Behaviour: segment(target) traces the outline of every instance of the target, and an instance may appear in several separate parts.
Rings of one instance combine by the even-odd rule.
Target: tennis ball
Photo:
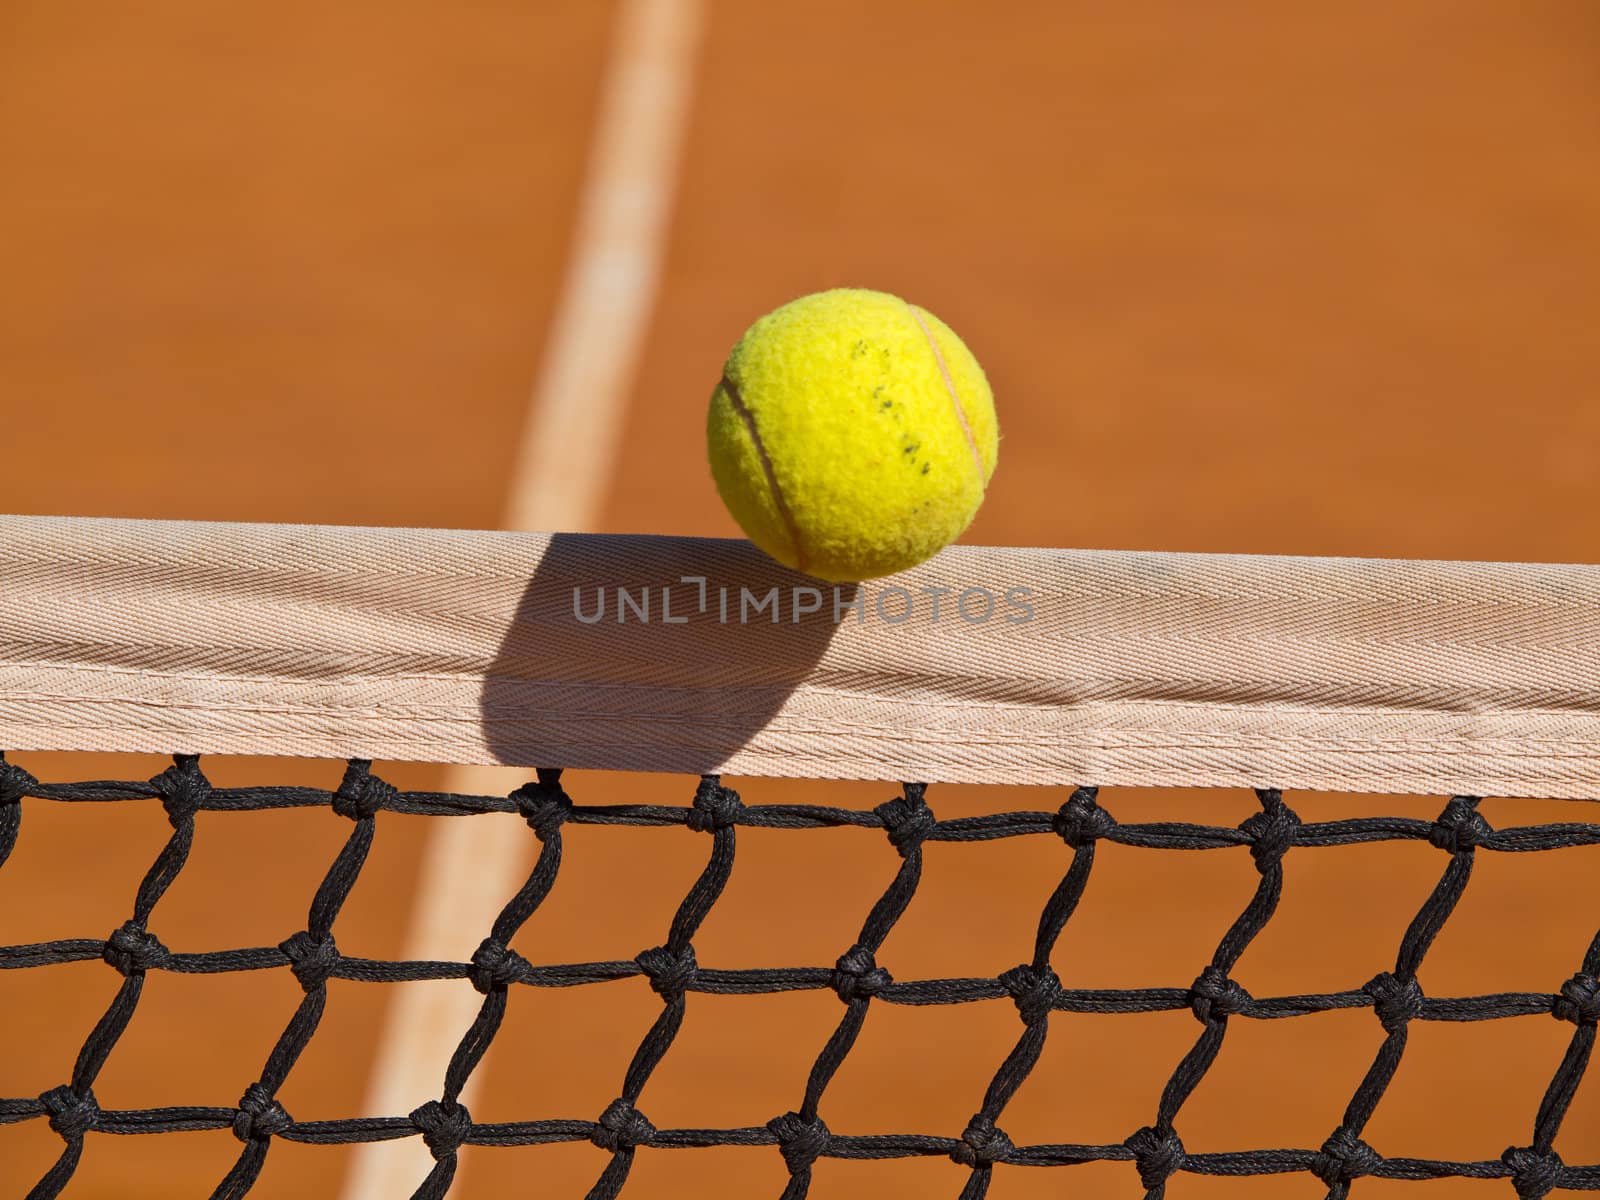
[[[956,334],[934,315],[890,294],[860,289],[837,289],[802,297],[758,319],[734,347],[711,399],[707,424],[709,460],[716,487],[730,512],[753,543],[784,565],[829,581],[855,581],[896,572],[926,559],[960,535],[976,514],[996,465],[998,430],[992,395],[981,367]]]

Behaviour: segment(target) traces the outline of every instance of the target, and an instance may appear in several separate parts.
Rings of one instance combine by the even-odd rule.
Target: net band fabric
[[[818,1160],[939,1156],[953,1160],[962,1200],[984,1200],[997,1165],[1060,1168],[1096,1161],[1127,1162],[1151,1200],[1161,1200],[1173,1175],[1311,1174],[1338,1200],[1362,1180],[1503,1179],[1524,1200],[1563,1190],[1600,1191],[1600,1164],[1565,1163],[1556,1147],[1561,1125],[1589,1064],[1600,1016],[1600,935],[1572,950],[1573,973],[1541,992],[1427,996],[1417,978],[1430,946],[1462,898],[1478,856],[1600,844],[1600,824],[1575,822],[1494,829],[1470,797],[1449,798],[1434,821],[1383,817],[1303,822],[1278,790],[1258,791],[1259,811],[1236,827],[1180,823],[1120,823],[1091,787],[1074,790],[1055,808],[939,820],[923,785],[910,785],[871,810],[748,803],[714,776],[688,783],[684,805],[584,805],[567,796],[560,771],[548,769],[507,797],[400,792],[355,760],[335,788],[213,788],[196,757],[184,756],[149,783],[44,784],[14,765],[0,764],[0,866],[17,843],[26,801],[158,801],[174,830],[138,889],[129,919],[105,937],[0,947],[0,969],[102,959],[121,982],[63,1082],[37,1096],[0,1098],[0,1123],[47,1120],[65,1145],[28,1200],[53,1200],[74,1175],[90,1135],[231,1129],[242,1149],[212,1197],[233,1200],[251,1191],[276,1140],[331,1144],[420,1137],[436,1162],[413,1197],[440,1200],[453,1182],[461,1145],[519,1146],[588,1141],[600,1152],[589,1200],[612,1200],[625,1190],[638,1148],[764,1147],[781,1156],[788,1178],[782,1200],[804,1200]],[[485,812],[519,812],[540,846],[535,865],[466,961],[379,961],[342,955],[334,929],[387,813],[462,816]],[[1250,899],[1191,983],[1141,989],[1085,990],[1058,976],[1051,955],[1093,875],[1097,845],[1106,841],[1153,851],[1248,850],[1258,882]],[[1423,841],[1441,851],[1439,878],[1398,943],[1392,969],[1328,994],[1256,997],[1235,978],[1238,961],[1271,919],[1298,855],[1371,841]],[[1417,1021],[1466,1021],[1555,1019],[1574,1027],[1521,1145],[1485,1148],[1484,1158],[1455,1162],[1382,1153],[1362,1136],[1405,1056],[1409,1029]],[[218,972],[288,970],[304,991],[258,1076],[245,1084],[237,1104],[115,1111],[99,1107],[93,1084],[133,1018],[151,972]],[[698,960],[693,941],[736,867],[738,830],[749,826],[798,831],[848,827],[883,831],[885,888],[835,963],[744,970]],[[465,978],[484,997],[434,1096],[420,1097],[410,1114],[298,1122],[277,1097],[323,1016],[330,978],[382,983]],[[1232,1021],[1293,1018],[1336,1009],[1372,1010],[1374,1058],[1336,1125],[1319,1147],[1189,1152],[1181,1137],[1185,1104],[1220,1054]],[[159,939],[158,904],[189,858],[200,812],[322,806],[353,826],[309,904],[306,925],[275,945],[190,954]],[[842,1012],[805,1082],[795,1081],[795,1108],[731,1128],[660,1128],[650,1120],[644,1094],[697,993],[752,994],[831,989]],[[458,1096],[499,1029],[513,991],[590,985],[643,977],[662,1002],[608,1106],[600,1113],[562,1113],[516,1122],[476,1122]],[[828,1127],[826,1093],[875,1004],[960,1005],[1009,997],[1016,1006],[1018,1033],[963,1130],[865,1135]],[[922,883],[924,845],[1015,837],[1059,839],[1062,874],[1039,911],[1033,957],[994,978],[899,979],[879,952]],[[663,930],[663,940],[628,961],[532,963],[509,945],[555,886],[562,859],[562,829],[571,823],[690,828],[709,840],[705,865]],[[1016,1144],[1005,1132],[1005,1109],[1034,1069],[1058,1014],[1184,1011],[1190,1010],[1200,1029],[1150,1108],[1150,1122],[1112,1144]]]
[[[0,745],[15,749],[190,751],[756,775],[994,783],[1071,779],[1145,786],[1274,786],[1326,790],[1580,798],[1600,796],[1600,567],[952,548],[916,570],[836,595],[736,541],[0,517]]]

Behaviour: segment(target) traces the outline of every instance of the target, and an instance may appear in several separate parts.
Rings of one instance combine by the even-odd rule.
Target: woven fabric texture
[[[779,568],[742,541],[0,517],[0,744],[10,749],[137,750],[156,745],[194,753],[271,754],[778,776],[998,783],[1090,778],[1101,784],[1295,787],[1328,790],[1582,798],[1600,796],[1600,567],[955,548],[903,576],[837,589]]]

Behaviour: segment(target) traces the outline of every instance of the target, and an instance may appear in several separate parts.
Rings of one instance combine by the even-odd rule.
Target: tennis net
[[[941,1161],[962,1200],[1062,1185],[1095,1164],[1118,1164],[1153,1198],[1177,1178],[1303,1175],[1340,1198],[1365,1181],[1490,1180],[1524,1198],[1600,1188],[1596,1123],[1571,1121],[1600,1020],[1597,780],[1599,571],[1589,568],[961,550],[877,591],[829,595],[732,543],[10,519],[0,561],[0,743],[15,751],[0,768],[0,867],[23,854],[36,805],[159,804],[172,829],[110,934],[0,945],[0,966],[28,972],[99,960],[119,978],[69,1071],[46,1090],[13,1094],[0,1077],[0,1123],[49,1125],[62,1147],[27,1196],[60,1195],[100,1135],[230,1131],[239,1148],[212,1195],[232,1198],[269,1185],[272,1146],[422,1140],[434,1160],[413,1195],[445,1196],[467,1147],[591,1145],[596,1200],[639,1190],[636,1156],[721,1147],[770,1156],[785,1200],[815,1194],[813,1174],[863,1160]],[[531,866],[458,958],[362,957],[342,949],[334,927],[363,874],[379,825],[402,815],[487,822],[498,813],[526,822]],[[289,974],[302,995],[238,1100],[143,1107],[101,1105],[95,1083],[162,975]],[[299,1120],[281,1099],[340,982],[413,986],[465,980],[479,998],[435,1086],[409,1112]],[[307,809],[350,823],[299,924],[275,944],[191,950],[163,943],[160,903],[188,863],[209,815]],[[746,837],[803,838],[805,830],[844,830],[879,840],[879,883],[833,955],[794,967],[717,962],[704,951],[705,923],[726,912]],[[625,980],[647,985],[657,1002],[603,1108],[484,1119],[462,1097],[515,1004]],[[1520,1138],[1457,1157],[1416,1152],[1371,1136],[1420,1027],[1539,1022],[1565,1038],[1517,1043],[1544,1078]],[[1318,1138],[1277,1148],[1195,1146],[1193,1104],[1242,1024],[1310,1025],[1349,1010],[1371,1022],[1362,1066]],[[731,1123],[668,1123],[652,1112],[651,1089],[696,1004],[716,995],[741,1003],[811,992],[834,1006],[787,1107]],[[1320,991],[1274,992],[1261,958],[1295,869],[1335,849],[1392,845],[1438,854],[1393,940],[1374,951],[1381,968]],[[687,892],[661,912],[659,942],[630,956],[550,959],[523,951],[561,879],[567,841],[586,827],[680,828],[703,839]],[[910,1008],[993,1015],[1009,1003],[1009,1033],[957,1126],[900,1131],[881,1105],[868,1129],[843,1127],[838,1084],[882,1014]],[[1485,862],[1530,856],[1551,863],[1555,902],[1585,925],[1559,971],[1523,990],[1424,990],[1433,949]],[[1107,871],[1133,870],[1147,891],[1164,861],[1198,852],[1253,882],[1204,894],[1180,881],[1160,903],[1217,911],[1221,934],[1157,984],[1091,986],[1069,945]],[[1015,1127],[1018,1099],[1072,1065],[1046,1051],[1103,1018],[1149,1020],[1186,1013],[1192,1031],[1146,1098],[1144,1121],[1111,1139],[1075,1138],[1066,1106]],[[1005,885],[1007,936],[1026,951],[996,971],[924,976],[899,965],[895,939],[934,885],[967,906],[996,880],[947,857],[937,884],[929,854],[999,843],[1047,847],[1053,869]],[[321,786],[221,786],[207,777],[212,755],[338,753],[350,754],[341,776]],[[170,766],[140,782],[52,782],[25,769],[31,753],[175,750]],[[393,786],[377,759],[534,767],[527,781],[496,795]],[[1142,817],[1138,796],[1149,787],[1243,789],[1254,810],[1237,822]],[[901,780],[874,803],[796,802],[786,777]],[[1339,815],[1332,791],[1435,795],[1434,811]],[[1302,915],[1291,952],[1322,955],[1339,914]],[[635,802],[606,771],[682,771]],[[797,906],[821,920],[834,880],[816,870]],[[983,794],[980,811],[941,817],[941,794],[971,808],[970,784],[1034,785]],[[1382,891],[1369,860],[1342,894]],[[1222,792],[1182,792],[1204,818]],[[1069,1083],[1090,1096],[1111,1082],[1079,1072]]]

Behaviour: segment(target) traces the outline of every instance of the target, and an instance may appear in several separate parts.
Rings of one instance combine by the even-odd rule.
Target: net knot
[[[530,965],[525,958],[492,936],[483,940],[471,956],[468,977],[475,989],[485,995],[496,989],[505,989],[509,984],[522,980]]]
[[[793,1111],[769,1121],[767,1128],[776,1136],[782,1156],[791,1175],[798,1175],[807,1170],[828,1149],[831,1139],[831,1132],[819,1116],[808,1120]]]
[[[369,818],[391,803],[398,793],[395,787],[370,773],[370,760],[352,759],[347,765],[345,773],[332,798],[332,810],[340,816],[356,821]]]
[[[692,945],[686,943],[678,947],[669,945],[655,947],[642,952],[634,959],[650,981],[652,989],[668,1003],[679,999],[695,980],[698,970],[697,960]]]
[[[1476,799],[1464,797],[1452,797],[1429,831],[1429,841],[1434,846],[1454,854],[1473,848],[1492,835],[1493,829],[1483,817],[1475,811]]]
[[[1097,788],[1079,787],[1061,806],[1051,821],[1053,831],[1068,845],[1074,849],[1079,849],[1113,832],[1117,826],[1115,818],[1097,803]]]
[[[45,1092],[39,1098],[48,1116],[50,1128],[66,1141],[71,1142],[81,1139],[84,1134],[97,1126],[100,1111],[92,1090],[86,1087],[79,1092],[66,1084]]]
[[[1006,1133],[995,1125],[992,1119],[980,1113],[973,1117],[963,1132],[961,1138],[950,1152],[951,1159],[959,1164],[974,1168],[987,1167],[998,1161],[1002,1161],[1014,1150],[1014,1145]]]
[[[32,774],[20,767],[8,762],[0,754],[0,805],[18,804],[23,796],[33,793],[38,788],[38,781]]]
[[[1369,1145],[1345,1126],[1341,1126],[1324,1142],[1312,1167],[1313,1173],[1325,1184],[1331,1188],[1371,1174],[1382,1162],[1381,1156]]]
[[[409,1118],[414,1127],[421,1132],[426,1147],[436,1161],[452,1157],[472,1131],[472,1118],[466,1106],[455,1102],[447,1103],[437,1100],[430,1100],[409,1114]]]
[[[165,965],[171,953],[156,937],[130,920],[112,932],[102,951],[102,959],[125,976]]]
[[[172,765],[152,779],[151,783],[161,800],[170,824],[176,828],[190,821],[211,794],[211,785],[201,770],[197,755],[176,756]]]
[[[559,783],[561,771],[540,769],[536,781],[525,784],[512,793],[511,799],[517,804],[518,811],[541,842],[548,842],[559,830],[572,813],[572,802]]]
[[[1552,1150],[1541,1151],[1533,1147],[1511,1147],[1502,1154],[1502,1162],[1512,1170],[1512,1183],[1519,1200],[1539,1200],[1560,1185],[1564,1171],[1564,1161]]]
[[[1424,1001],[1424,995],[1419,983],[1413,978],[1403,980],[1385,971],[1374,978],[1361,988],[1374,1001],[1374,1012],[1385,1031],[1391,1034],[1404,1030],[1409,1021],[1421,1014]]]
[[[324,985],[340,961],[340,955],[331,932],[315,936],[308,931],[300,931],[281,943],[279,948],[289,959],[292,972],[304,990],[308,992]]]
[[[293,1124],[293,1120],[281,1104],[261,1082],[254,1082],[246,1090],[240,1100],[232,1124],[232,1131],[239,1141],[265,1140],[285,1131]]]
[[[713,832],[733,826],[744,806],[739,795],[735,790],[723,787],[716,776],[706,776],[701,779],[691,807],[687,813],[686,822],[689,828],[697,832]]]
[[[906,784],[903,795],[876,807],[873,812],[881,819],[892,845],[902,857],[907,857],[918,849],[923,841],[935,831],[937,824],[935,816],[924,800],[925,786],[918,784]]]
[[[1277,865],[1296,841],[1301,822],[1297,814],[1284,803],[1277,792],[1262,792],[1264,810],[1243,821],[1239,828],[1251,838],[1250,851],[1258,871],[1264,873]]]
[[[892,981],[890,973],[876,964],[874,956],[870,950],[859,944],[854,946],[837,960],[830,982],[840,1000],[848,1004],[857,998],[869,999],[881,993]]]
[[[1062,993],[1059,978],[1049,966],[1037,968],[1030,964],[1022,964],[1001,974],[998,979],[1013,1000],[1024,1023],[1030,1027],[1046,1019],[1053,1010]]]
[[[1600,979],[1593,975],[1579,972],[1563,983],[1552,1009],[1554,1017],[1579,1025],[1600,1023]]]
[[[1158,1188],[1172,1175],[1182,1168],[1186,1160],[1185,1150],[1175,1131],[1170,1129],[1163,1131],[1147,1126],[1137,1131],[1123,1143],[1132,1152],[1141,1183],[1148,1191]]]
[[[1244,1011],[1253,1000],[1247,990],[1227,976],[1225,971],[1213,964],[1208,964],[1192,984],[1189,994],[1189,1004],[1193,1013],[1200,1022],[1209,1023],[1213,1020],[1221,1020]]]
[[[656,1136],[655,1126],[627,1100],[619,1098],[611,1103],[601,1115],[589,1140],[598,1147],[614,1152],[630,1150],[638,1145],[647,1143]]]

